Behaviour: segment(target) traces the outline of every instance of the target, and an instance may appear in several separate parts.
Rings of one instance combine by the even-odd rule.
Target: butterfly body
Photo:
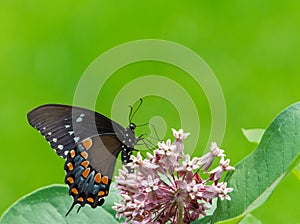
[[[115,122],[104,116],[96,112],[82,108],[56,104],[42,105],[28,113],[28,117],[29,123],[43,135],[57,154],[66,160],[64,167],[66,172],[65,183],[69,185],[69,193],[73,198],[73,203],[67,215],[77,203],[82,207],[87,204],[93,208],[100,206],[104,203],[104,197],[108,195],[117,156],[121,152],[121,156],[123,164],[129,163],[132,152],[139,139],[135,137],[134,130],[136,126],[132,122],[126,129]]]

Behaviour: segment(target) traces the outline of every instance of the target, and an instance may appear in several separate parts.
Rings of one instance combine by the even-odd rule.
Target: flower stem
[[[177,222],[178,224],[182,224],[183,222],[183,204],[182,200],[177,200],[178,211],[178,215]]]

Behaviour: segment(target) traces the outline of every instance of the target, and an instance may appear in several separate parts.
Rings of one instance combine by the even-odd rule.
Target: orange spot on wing
[[[87,201],[91,203],[94,203],[94,199],[90,197],[86,199],[88,200]]]
[[[70,161],[67,165],[67,166],[70,171],[73,170],[73,165]]]
[[[108,177],[107,176],[103,176],[102,178],[102,182],[106,185],[108,185]]]
[[[74,158],[76,153],[75,150],[71,150],[70,153],[71,158]]]
[[[78,190],[76,188],[72,188],[71,192],[76,195],[78,194]]]
[[[82,175],[84,178],[88,178],[87,177],[90,172],[90,168],[85,169],[82,173]]]
[[[88,155],[87,153],[83,151],[82,153],[81,151],[81,156],[86,159],[87,159]]]
[[[89,150],[93,144],[92,140],[90,138],[85,140],[82,142],[82,144],[86,150]]]
[[[94,178],[95,182],[99,184],[100,184],[101,180],[101,174],[99,173],[97,173]]]
[[[70,184],[73,184],[74,183],[74,179],[72,177],[68,177],[67,180]]]
[[[98,193],[98,197],[99,195],[100,197],[105,195],[105,192],[103,191],[99,191]]]
[[[82,197],[81,197],[76,200],[82,202],[84,201]]]
[[[84,167],[87,168],[89,164],[89,162],[88,161],[84,161],[80,164]]]

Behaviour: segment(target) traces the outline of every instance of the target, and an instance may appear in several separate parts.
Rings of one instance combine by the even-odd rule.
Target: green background
[[[300,1],[295,0],[279,1],[184,1],[109,1],[34,1],[0,0],[0,58],[1,90],[0,101],[1,149],[0,214],[18,198],[40,187],[55,183],[63,183],[64,176],[63,165],[64,161],[55,155],[43,138],[27,124],[26,113],[36,106],[47,103],[56,103],[71,104],[78,81],[89,64],[102,53],[120,44],[133,40],[153,38],[169,40],[182,44],[196,52],[207,62],[214,72],[223,90],[227,108],[227,128],[222,146],[234,165],[254,149],[256,145],[248,143],[242,134],[241,128],[266,128],[271,121],[281,110],[300,99],[299,89],[300,77],[299,73],[300,43]],[[115,73],[100,92],[96,110],[110,117],[111,104],[117,91],[129,81],[141,75],[156,74],[179,77],[176,81],[186,89],[195,101],[200,114],[201,132],[198,146],[201,152],[209,135],[211,117],[208,103],[204,93],[190,80],[179,75],[183,72],[169,65],[152,62],[143,62],[128,66]],[[299,223],[299,212],[300,184],[294,175],[289,174],[274,192],[270,199],[263,205],[253,214],[264,223]],[[175,109],[160,97],[148,97],[136,117],[136,123],[146,122],[154,115],[164,116],[169,131],[171,127],[179,128],[179,117]],[[127,126],[128,108],[120,108],[121,124]],[[193,127],[183,127],[187,131],[193,133]]]

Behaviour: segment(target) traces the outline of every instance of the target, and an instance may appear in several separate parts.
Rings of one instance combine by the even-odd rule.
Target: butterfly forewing
[[[100,114],[93,111],[81,108],[64,105],[48,104],[37,108],[28,113],[28,117],[29,123],[41,133],[46,139],[59,156],[65,158],[69,151],[70,150],[76,147],[77,143],[89,137],[104,134],[111,134],[116,135],[116,133],[122,132],[122,127],[108,118]]]

